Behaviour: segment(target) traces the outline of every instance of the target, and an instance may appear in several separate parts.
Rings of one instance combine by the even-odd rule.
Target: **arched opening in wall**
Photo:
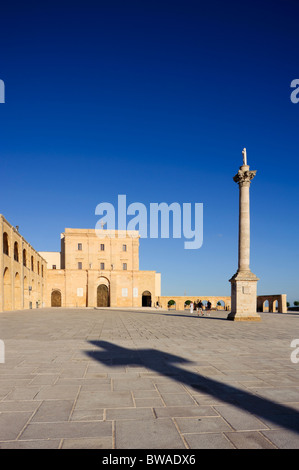
[[[190,308],[191,300],[190,301],[189,299],[185,301],[184,304],[184,309],[189,309]]]
[[[265,312],[269,312],[269,301],[267,300],[266,299],[263,303],[263,307],[262,311]]]
[[[3,291],[4,297],[3,308],[5,311],[12,310],[12,292],[10,274],[9,270],[7,267],[4,269],[3,278]]]
[[[36,308],[40,308],[39,307],[41,304],[41,289],[40,282],[38,282],[37,292],[36,307]]]
[[[3,234],[3,253],[9,256],[9,248],[8,235],[5,231]]]
[[[148,291],[144,291],[142,294],[142,307],[151,307],[152,303],[151,292]]]
[[[18,244],[16,241],[14,244],[14,260],[18,262],[19,260],[19,253]]]
[[[110,297],[109,288],[108,286],[104,284],[100,284],[97,288],[97,307],[109,307],[110,305]]]
[[[222,300],[218,300],[216,306],[217,310],[225,310],[225,302]]]
[[[29,308],[35,308],[36,305],[35,304],[36,291],[35,282],[33,278],[31,280],[31,285],[29,287]]]
[[[24,292],[24,307],[25,309],[29,308],[29,294],[28,283],[28,279],[25,275],[24,278],[24,282],[23,286]]]
[[[172,299],[171,298],[168,302],[167,307],[168,305],[168,309],[176,309],[176,302]]]
[[[23,264],[26,268],[27,264],[27,256],[26,249],[23,249]]]
[[[61,292],[60,290],[53,290],[51,294],[51,307],[61,307],[62,303],[62,299]]]
[[[276,301],[273,301],[273,312],[277,313],[279,311],[279,307],[278,300],[274,300]]]
[[[16,310],[20,310],[22,307],[21,285],[21,279],[19,274],[18,271],[15,275],[14,284],[14,309]]]

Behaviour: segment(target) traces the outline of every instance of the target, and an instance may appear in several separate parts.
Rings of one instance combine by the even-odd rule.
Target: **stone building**
[[[161,294],[161,274],[154,271],[139,271],[139,235],[137,231],[117,231],[101,230],[100,238],[94,229],[75,229],[67,228],[61,236],[61,253],[49,252],[40,252],[41,256],[47,260],[47,286],[45,300],[45,306],[84,307],[126,307],[130,306],[137,307],[154,305],[157,299]]]
[[[17,228],[14,227],[0,214],[0,225],[1,229],[0,244],[0,271],[2,275],[0,279],[0,311],[34,308],[44,305],[46,293],[47,264],[45,259],[20,235]]]
[[[14,227],[0,214],[0,273],[0,311],[5,311],[44,307],[128,307],[155,306],[158,301],[160,307],[167,309],[169,300],[173,301],[172,309],[183,310],[190,299],[195,302],[200,298],[203,302],[210,300],[213,308],[231,310],[231,297],[179,296],[161,296],[161,274],[154,271],[139,271],[139,231],[117,231],[101,230],[100,234],[92,229],[75,229],[67,228],[61,236],[61,250],[57,252],[37,252],[20,234],[17,227]],[[257,311],[286,312],[286,294],[257,296]]]

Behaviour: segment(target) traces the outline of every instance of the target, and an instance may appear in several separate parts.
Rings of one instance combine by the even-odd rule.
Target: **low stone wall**
[[[172,300],[176,303],[170,308],[178,310],[184,310],[184,308],[188,308],[185,303],[189,300],[195,303],[199,300],[204,301],[210,301],[213,309],[226,310],[230,311],[231,307],[231,296],[158,296],[159,305],[163,308],[168,309],[168,301]],[[287,313],[287,305],[286,294],[278,294],[276,295],[269,295],[257,296],[257,312],[272,312]],[[217,302],[222,301],[222,305],[217,307]],[[265,301],[268,301],[268,307],[266,307]]]
[[[159,296],[158,299],[159,305],[163,308],[168,309],[168,303],[171,299],[175,302],[175,306],[170,307],[177,310],[184,310],[186,301],[191,301],[196,303],[200,300],[205,302],[210,301],[213,309],[226,310],[230,311],[231,304],[231,300],[230,296]],[[219,301],[223,302],[221,306],[217,305]]]

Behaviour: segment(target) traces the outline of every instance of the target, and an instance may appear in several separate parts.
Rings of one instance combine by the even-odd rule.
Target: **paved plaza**
[[[299,448],[299,365],[291,361],[291,341],[299,336],[299,315],[262,313],[260,322],[232,322],[226,320],[227,312],[212,312],[210,317],[198,317],[188,311],[166,311],[151,309],[130,310],[53,308],[0,313],[0,338],[5,343],[5,363],[0,364],[0,448],[29,449],[50,448],[141,449],[252,449]]]

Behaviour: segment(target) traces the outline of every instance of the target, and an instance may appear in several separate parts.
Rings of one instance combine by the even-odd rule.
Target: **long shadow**
[[[219,320],[223,321],[223,320],[227,321],[227,318],[221,317],[217,317],[210,315],[205,314],[202,316],[201,314],[200,316],[195,313],[191,314],[183,313],[185,311],[179,311],[178,309],[177,313],[166,313],[159,311],[145,311],[141,313],[148,315],[149,314],[153,315],[170,316],[178,317],[195,318],[207,318],[215,320]],[[230,312],[224,312],[227,314]]]
[[[134,350],[126,348],[104,341],[90,341],[90,344],[102,349],[94,351],[85,351],[87,355],[93,359],[112,367],[121,366],[140,366],[145,367],[165,376],[169,376],[179,382],[191,387],[195,390],[208,394],[225,402],[233,405],[254,415],[295,432],[299,432],[299,412],[287,406],[275,403],[268,399],[254,395],[248,392],[189,371],[179,368],[174,364],[192,364],[192,362],[181,357],[152,349],[146,349]]]

